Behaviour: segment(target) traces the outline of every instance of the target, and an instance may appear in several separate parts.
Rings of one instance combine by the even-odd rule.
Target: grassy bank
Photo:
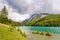
[[[10,26],[3,24],[0,23],[0,40],[27,40],[27,38],[23,36],[20,32],[16,31],[15,29]]]

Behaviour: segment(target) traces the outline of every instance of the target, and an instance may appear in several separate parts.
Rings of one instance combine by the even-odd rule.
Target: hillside
[[[48,15],[42,18],[40,17],[42,16],[38,16],[32,19],[33,20],[29,20],[25,23],[27,27],[28,26],[60,26],[60,14],[51,14],[53,15]]]
[[[27,40],[27,38],[25,37],[19,32],[10,26],[3,24],[0,23],[0,40]]]

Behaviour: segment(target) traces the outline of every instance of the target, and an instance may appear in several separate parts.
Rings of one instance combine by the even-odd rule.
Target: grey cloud
[[[19,13],[22,13],[26,11],[27,9],[23,7],[22,6],[17,4],[19,2],[15,2],[14,0],[6,0],[9,5],[18,10]]]
[[[18,10],[18,12],[20,12],[22,14],[26,14],[26,13],[30,14],[39,12],[42,13],[40,12],[45,13],[51,13],[52,11],[53,0],[32,0],[31,4],[29,4],[25,1],[27,0],[6,0],[8,3],[10,5],[14,8]]]

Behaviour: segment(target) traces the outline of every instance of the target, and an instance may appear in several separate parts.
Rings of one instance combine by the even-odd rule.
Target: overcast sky
[[[41,12],[54,13],[60,13],[60,0],[0,0],[0,11],[2,9],[4,5],[6,6],[9,13],[9,16],[8,17],[13,20],[18,21],[22,21],[30,17],[29,15],[33,14],[34,13]]]

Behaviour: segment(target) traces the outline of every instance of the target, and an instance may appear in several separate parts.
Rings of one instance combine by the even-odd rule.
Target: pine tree
[[[4,5],[4,7],[1,11],[1,18],[8,18],[8,13],[6,7]]]
[[[4,9],[3,7],[0,13],[0,23],[7,23],[8,21],[8,13],[6,7],[4,5]]]

